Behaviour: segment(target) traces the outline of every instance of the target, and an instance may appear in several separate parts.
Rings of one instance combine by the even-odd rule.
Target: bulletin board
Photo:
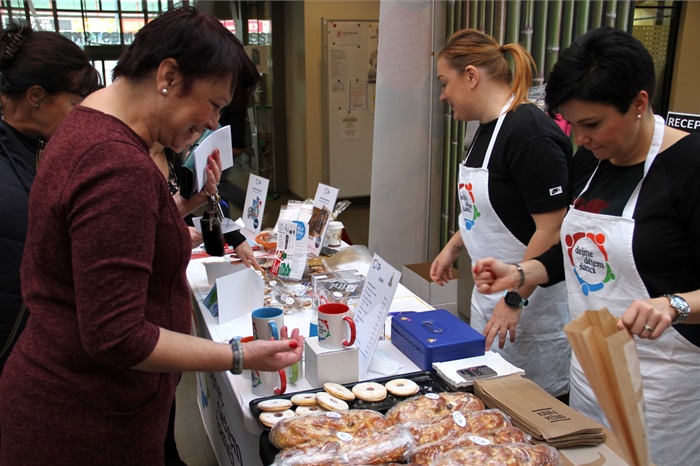
[[[324,167],[325,183],[338,189],[341,198],[369,197],[371,189],[371,176],[377,67],[378,31],[379,22],[366,20],[336,20],[322,19],[323,48],[324,144],[325,148]]]

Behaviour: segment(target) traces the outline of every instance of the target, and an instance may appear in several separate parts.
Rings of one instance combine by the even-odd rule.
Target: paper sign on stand
[[[269,180],[250,173],[248,184],[243,215],[244,228],[254,235],[260,234],[261,229],[261,222],[263,217],[269,184]]]
[[[394,295],[398,287],[401,274],[388,263],[375,254],[370,268],[368,272],[364,287],[358,303],[355,309],[354,319],[356,324],[357,333],[355,345],[359,348],[359,366],[361,379],[365,377],[377,347],[379,339],[384,333],[384,325],[390,309]]]
[[[321,249],[327,226],[330,220],[330,216],[335,206],[338,194],[338,189],[319,183],[316,194],[314,199],[312,216],[309,222],[308,234],[309,238],[308,247],[309,252],[316,256],[318,256]]]
[[[206,170],[208,158],[214,150],[218,149],[222,165],[222,171],[233,166],[233,158],[231,134],[230,126],[225,126],[213,132],[198,144],[194,151],[195,185],[195,192],[199,191],[203,188],[206,181]]]
[[[229,260],[224,261],[219,261],[205,262],[204,264],[206,271],[208,282],[209,285],[213,285],[218,278],[240,271],[246,268],[246,266],[240,262],[234,263]]]
[[[305,223],[297,221],[281,220],[278,224],[277,247],[273,264],[271,268],[271,273],[279,277],[300,280],[306,268],[307,256],[307,229]]]
[[[251,268],[245,268],[245,269],[216,279],[216,284],[218,296],[218,317],[220,325],[244,315],[258,308],[263,307],[264,293],[264,280],[258,272]]]

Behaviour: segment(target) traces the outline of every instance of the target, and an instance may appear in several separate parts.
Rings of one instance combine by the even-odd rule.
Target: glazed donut
[[[292,401],[285,399],[270,399],[262,401],[257,405],[260,410],[264,412],[277,412],[289,410],[292,406]]]
[[[385,384],[386,390],[393,395],[403,397],[415,395],[421,388],[414,382],[412,380],[399,378],[391,380]]]
[[[313,406],[317,405],[316,397],[314,393],[302,393],[291,396],[291,400],[292,404],[299,406]]]
[[[349,407],[346,402],[326,392],[319,392],[315,394],[317,403],[322,407],[330,411],[348,411]]]
[[[268,427],[272,427],[280,421],[287,418],[294,417],[295,413],[289,409],[284,411],[274,412],[262,412],[259,417],[260,421],[264,426]]]
[[[387,389],[381,384],[374,382],[363,382],[353,386],[352,391],[357,398],[364,401],[375,402],[384,400],[387,396]]]
[[[346,401],[351,401],[355,399],[355,394],[349,389],[337,383],[328,382],[324,383],[323,387],[325,391],[337,398]]]

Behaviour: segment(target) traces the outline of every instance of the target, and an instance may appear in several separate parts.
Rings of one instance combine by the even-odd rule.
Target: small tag
[[[453,419],[456,424],[460,427],[464,428],[466,425],[466,420],[462,413],[458,411],[454,411],[456,412],[453,412]]]
[[[353,436],[351,434],[344,432],[338,432],[336,435],[341,441],[348,442],[353,439]]]

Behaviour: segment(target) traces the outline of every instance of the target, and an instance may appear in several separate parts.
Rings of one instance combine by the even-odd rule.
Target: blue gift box
[[[407,312],[395,314],[392,318],[391,329],[391,340],[394,346],[400,350],[412,361],[423,370],[431,370],[433,362],[442,362],[484,355],[485,351],[485,337],[445,309],[432,310],[434,311],[416,312]]]

